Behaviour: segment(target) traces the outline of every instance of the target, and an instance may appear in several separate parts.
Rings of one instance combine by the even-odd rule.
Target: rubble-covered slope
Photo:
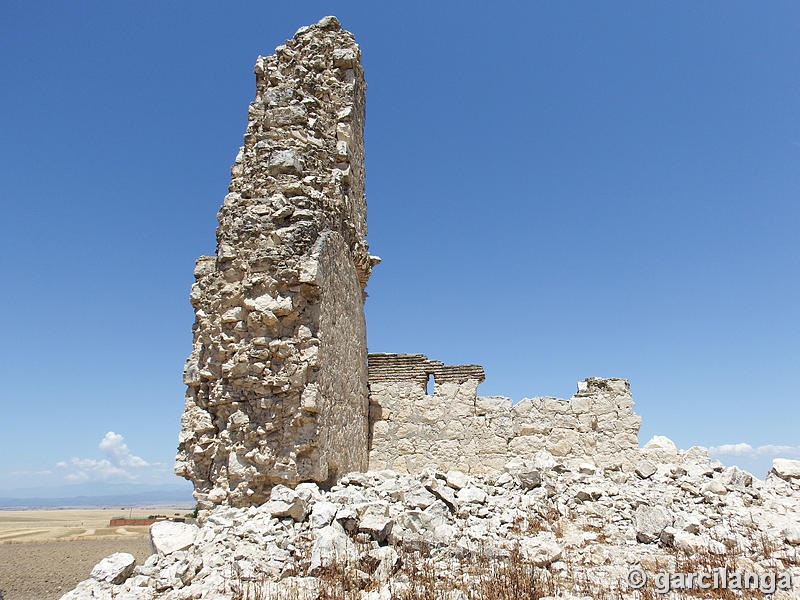
[[[131,571],[127,561],[117,561],[126,571],[122,584],[108,568],[64,596],[62,600],[97,598],[186,600],[191,599],[336,598],[381,599],[400,598],[622,598],[685,597],[656,595],[652,580],[641,591],[632,591],[625,577],[636,567],[649,574],[719,568],[793,576],[794,590],[778,590],[774,598],[800,598],[800,461],[779,461],[763,482],[736,467],[725,468],[699,448],[680,452],[665,437],[637,451],[636,471],[606,470],[576,459],[562,463],[544,450],[527,460],[513,459],[499,476],[430,471],[415,475],[383,471],[348,474],[327,492],[308,482],[293,488],[275,486],[267,503],[247,508],[218,507],[200,525],[156,523],[151,533],[157,553]],[[707,597],[763,597],[756,595]]]

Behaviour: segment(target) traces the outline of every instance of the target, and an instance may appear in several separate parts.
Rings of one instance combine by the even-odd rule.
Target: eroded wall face
[[[532,457],[540,450],[546,450],[556,456],[593,459],[597,465],[617,465],[627,451],[638,447],[639,417],[632,412],[633,403],[627,380],[590,378],[578,384],[578,392],[569,399],[541,398],[525,399],[514,405],[510,399],[502,397],[476,397],[477,386],[483,379],[483,370],[475,365],[444,366],[421,355],[370,354],[370,425],[371,435],[370,470],[391,469],[402,472],[418,472],[425,468],[454,469],[476,473],[500,472],[510,459]],[[433,394],[426,394],[425,381],[429,372],[434,378]]]
[[[201,510],[220,503],[240,506],[265,502],[273,485],[309,481],[326,482],[341,472],[366,469],[368,457],[366,341],[363,310],[364,288],[376,259],[368,254],[364,190],[363,141],[365,87],[359,49],[350,33],[341,29],[335,17],[301,29],[271,56],[258,58],[255,68],[257,88],[242,146],[233,167],[230,188],[218,216],[216,256],[198,258],[191,298],[196,314],[193,349],[183,375],[188,388],[175,472],[192,481]]]

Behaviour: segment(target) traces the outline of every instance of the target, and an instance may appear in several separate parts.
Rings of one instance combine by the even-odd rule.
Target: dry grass
[[[417,547],[412,550],[399,549],[400,561],[390,584],[392,600],[538,600],[556,595],[559,589],[568,589],[576,594],[590,597],[596,600],[622,600],[627,597],[618,590],[602,590],[578,568],[556,577],[546,569],[537,567],[525,559],[517,546],[504,556],[490,556],[484,551],[452,553],[446,557],[438,556],[436,563],[432,560],[434,552],[431,547]],[[234,600],[360,600],[362,591],[377,590],[382,584],[373,580],[359,568],[358,564],[336,563],[317,574],[319,586],[315,593],[308,594],[300,590],[284,590],[279,597],[270,593],[268,583],[263,579],[243,580],[232,570],[231,586]],[[650,597],[645,594],[639,597],[644,600]]]
[[[664,548],[671,560],[666,564],[659,564],[655,572],[648,574],[650,577],[646,585],[633,596],[639,600],[648,600],[658,598],[696,598],[726,600],[747,600],[769,598],[770,594],[764,593],[757,589],[747,590],[736,590],[729,587],[721,587],[710,589],[700,589],[700,585],[696,583],[686,589],[676,590],[674,585],[671,586],[673,590],[671,594],[664,594],[665,581],[655,581],[656,572],[684,575],[704,573],[709,574],[725,572],[729,574],[742,573],[749,570],[745,561],[741,559],[749,554],[737,545],[727,545],[723,553],[715,553],[708,550],[700,550],[693,552],[686,552],[673,548]],[[769,557],[774,547],[765,536],[760,536],[755,553],[750,553],[754,559]]]
[[[780,548],[766,536],[754,534],[750,548],[742,549],[729,542],[722,553],[700,551],[689,553],[673,548],[661,548],[661,559],[651,556],[647,583],[642,589],[632,590],[626,580],[615,580],[615,576],[603,577],[602,567],[580,565],[567,553],[561,560],[561,566],[555,570],[537,567],[527,561],[517,545],[504,554],[488,548],[477,548],[474,552],[453,548],[448,552],[428,546],[396,547],[400,560],[389,584],[392,600],[538,600],[548,597],[557,597],[565,592],[595,600],[648,600],[701,598],[723,600],[745,600],[769,598],[769,594],[756,590],[737,590],[722,588],[703,590],[697,586],[664,594],[664,580],[657,581],[657,574],[713,573],[724,569],[727,573],[744,572],[755,563],[771,558]],[[234,600],[360,600],[363,592],[381,589],[382,583],[373,580],[364,564],[337,563],[318,573],[318,589],[310,594],[301,590],[287,590],[279,597],[269,594],[269,585],[264,581],[236,582]],[[544,515],[537,513],[514,523],[511,532],[523,536],[548,531],[560,531],[564,518],[553,508]],[[603,544],[607,533],[600,524],[585,521],[579,527],[598,536],[591,544]],[[782,558],[784,565],[797,564],[796,552],[794,558]],[[361,545],[360,552],[367,550],[370,545]]]
[[[563,537],[561,522],[562,517],[557,508],[553,504],[549,504],[537,511],[531,511],[526,518],[517,518],[511,526],[511,532],[517,535],[535,535],[542,532],[551,531],[558,537]]]

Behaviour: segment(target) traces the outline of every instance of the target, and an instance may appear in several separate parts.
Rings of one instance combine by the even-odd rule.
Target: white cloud
[[[734,444],[725,444],[708,448],[709,453],[717,455],[755,458],[766,457],[776,457],[791,458],[800,457],[800,445],[796,446],[782,445],[763,445],[754,447],[747,443],[738,443]]]
[[[68,481],[72,483],[81,483],[89,480],[89,476],[84,472],[78,471],[79,472],[69,473],[63,478]]]
[[[123,436],[115,433],[109,430],[99,444],[99,448],[117,465],[127,467],[140,467],[149,466],[149,463],[139,457],[132,454],[124,440]]]
[[[112,464],[109,460],[105,459],[98,460],[87,458],[82,458],[72,457],[68,462],[60,461],[57,465],[64,469],[69,469],[70,471],[64,478],[70,481],[76,481],[99,480],[103,481],[112,480],[132,480],[137,478],[137,476],[116,465]]]
[[[55,464],[59,468],[68,471],[64,477],[69,482],[76,483],[91,481],[131,481],[139,479],[139,475],[132,470],[155,466],[132,453],[125,442],[123,436],[112,431],[108,431],[100,441],[98,447],[108,458],[97,459],[72,457],[67,461],[60,461]]]

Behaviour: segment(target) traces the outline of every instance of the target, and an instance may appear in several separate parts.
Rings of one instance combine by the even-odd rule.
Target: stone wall
[[[359,47],[333,16],[316,24],[302,28],[270,57],[259,57],[256,63],[256,98],[249,108],[247,130],[233,168],[229,192],[218,215],[216,256],[198,258],[191,298],[196,314],[193,349],[185,367],[184,380],[188,387],[175,468],[176,473],[192,481],[201,510],[216,504],[247,505],[263,503],[276,483],[294,485],[302,481],[329,482],[344,472],[368,468],[368,418],[367,355],[363,306],[365,286],[377,259],[368,253],[364,187],[363,142],[365,90]]]
[[[477,397],[477,387],[484,379],[483,369],[476,365],[447,366],[418,354],[369,354],[371,444],[369,464],[371,470],[390,469],[401,472],[418,472],[425,468],[452,469],[475,473],[499,472],[510,459],[531,457],[543,448],[558,457],[592,458],[596,464],[619,467],[627,451],[637,448],[640,418],[632,412],[633,403],[627,380],[590,378],[578,383],[578,392],[568,400],[548,397],[527,398],[513,405],[510,399],[502,397]],[[429,374],[434,378],[433,394],[426,394],[426,384]]]

